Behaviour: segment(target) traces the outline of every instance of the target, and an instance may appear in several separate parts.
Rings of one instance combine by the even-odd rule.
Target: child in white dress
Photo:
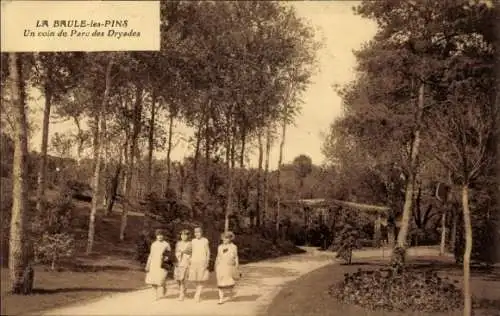
[[[239,278],[239,273],[238,269],[239,265],[238,251],[237,246],[233,243],[234,237],[234,233],[230,232],[226,232],[221,235],[222,243],[218,247],[217,257],[215,264],[215,269],[219,294],[219,304],[223,304],[226,300],[224,297],[224,291],[229,290],[232,292],[235,285],[235,278]]]
[[[191,242],[192,252],[189,269],[189,280],[196,283],[196,291],[194,297],[195,301],[199,302],[204,282],[208,281],[209,275],[208,268],[210,256],[209,242],[208,239],[202,236],[203,232],[201,227],[195,227],[194,232],[195,238]]]
[[[155,293],[156,300],[160,298],[160,295],[158,293],[158,287],[162,287],[163,290],[162,293],[164,297],[166,294],[166,284],[167,270],[163,268],[163,264],[171,250],[170,244],[164,239],[164,234],[162,230],[156,230],[155,234],[157,239],[152,243],[145,269],[147,273],[145,279],[145,283],[151,285]]]
[[[189,268],[191,255],[192,251],[191,242],[188,240],[189,236],[189,230],[182,230],[180,236],[181,240],[178,241],[176,245],[175,253],[177,261],[174,272],[174,277],[177,282],[179,286],[179,300],[183,300],[185,296],[185,281],[187,273]]]

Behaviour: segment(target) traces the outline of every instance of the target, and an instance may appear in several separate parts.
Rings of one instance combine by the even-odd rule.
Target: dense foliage
[[[408,270],[401,273],[395,273],[394,270],[385,268],[378,270],[360,270],[356,273],[346,274],[343,281],[330,287],[330,293],[337,299],[345,303],[358,305],[371,310],[378,310],[404,312],[415,311],[427,313],[438,312],[447,312],[461,307],[462,303],[462,294],[460,289],[449,280],[440,278],[436,273]]]

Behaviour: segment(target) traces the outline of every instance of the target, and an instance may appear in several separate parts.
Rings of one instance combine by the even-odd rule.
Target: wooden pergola
[[[387,226],[387,219],[390,211],[390,207],[376,205],[353,202],[334,199],[299,199],[297,200],[290,200],[281,202],[282,205],[286,207],[300,207],[307,215],[307,210],[323,208],[330,210],[332,206],[341,206],[367,213],[375,215],[377,217],[374,221],[374,242],[376,246],[380,246],[381,232],[381,225]]]

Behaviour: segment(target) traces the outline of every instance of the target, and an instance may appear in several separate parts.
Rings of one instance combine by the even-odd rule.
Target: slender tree
[[[13,118],[14,128],[14,147],[13,170],[12,208],[11,215],[9,247],[9,263],[10,289],[12,293],[19,294],[23,292],[24,286],[24,277],[29,261],[26,233],[26,218],[28,210],[28,168],[27,164],[28,146],[28,125],[25,106],[25,84],[23,74],[23,56],[16,53],[9,53],[9,76]]]
[[[42,139],[40,151],[40,164],[38,172],[37,201],[37,209],[40,214],[44,214],[45,204],[45,192],[47,184],[47,152],[49,140],[49,126],[52,107],[55,100],[56,104],[67,91],[75,86],[82,74],[82,68],[83,54],[69,53],[38,53],[34,54],[34,71],[31,72],[32,76],[31,80],[35,87],[39,87],[44,97],[44,108],[42,130]],[[53,216],[49,216],[50,221]]]
[[[114,64],[114,56],[110,55],[105,70],[105,87],[101,105],[97,115],[98,119],[98,123],[100,123],[100,140],[98,144],[96,159],[94,166],[95,166],[92,187],[92,202],[89,220],[89,224],[87,244],[86,253],[89,254],[92,252],[95,235],[95,220],[98,204],[99,188],[101,173],[102,154],[104,150],[105,124],[106,119],[105,115],[112,82],[111,72]]]

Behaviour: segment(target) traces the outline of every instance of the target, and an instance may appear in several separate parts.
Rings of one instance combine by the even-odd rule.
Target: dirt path
[[[296,279],[305,274],[317,269],[336,262],[334,253],[317,251],[313,248],[304,248],[307,252],[302,254],[290,256],[248,264],[241,267],[243,278],[238,284],[236,297],[223,305],[217,305],[217,289],[213,281],[204,289],[201,302],[197,303],[191,299],[194,289],[190,288],[187,293],[188,298],[181,302],[176,299],[178,292],[175,285],[170,281],[167,297],[158,301],[154,301],[153,294],[150,289],[114,295],[92,302],[49,311],[43,315],[169,315],[178,316],[187,315],[191,316],[200,315],[226,315],[230,316],[251,315],[258,315],[262,314],[285,284]],[[365,250],[354,253],[357,258],[389,255],[387,249],[383,255],[382,250]]]
[[[114,295],[93,302],[47,311],[43,315],[173,315],[177,316],[186,315],[192,316],[197,315],[257,315],[263,311],[282,287],[286,283],[316,269],[335,262],[334,253],[320,252],[312,248],[305,248],[306,253],[248,264],[240,266],[244,278],[238,283],[236,298],[222,305],[217,305],[217,290],[213,281],[204,289],[201,302],[195,303],[191,298],[195,289],[188,289],[187,298],[181,302],[176,299],[178,292],[174,284],[170,281],[167,297],[158,301],[153,301],[153,294],[150,289]]]

